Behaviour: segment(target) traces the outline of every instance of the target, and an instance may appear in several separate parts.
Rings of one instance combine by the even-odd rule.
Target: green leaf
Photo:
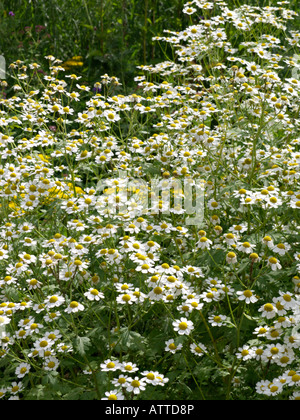
[[[244,315],[248,320],[256,322],[259,322],[260,318],[258,317],[253,317],[248,314],[244,312]]]
[[[91,345],[91,342],[89,338],[87,337],[81,337],[77,336],[75,340],[75,347],[81,356],[84,356]]]
[[[63,400],[71,400],[76,401],[74,400],[79,400],[83,393],[83,392],[82,388],[76,388],[71,391],[65,394],[63,398]]]
[[[102,55],[101,51],[97,49],[95,49],[91,51],[87,54],[86,58],[95,57],[101,57]]]
[[[86,28],[94,31],[94,27],[91,25],[81,23],[81,26],[86,27]]]
[[[144,349],[144,345],[143,344],[145,340],[139,333],[132,331],[131,331],[127,328],[122,328],[120,331],[121,335],[121,339],[120,343],[122,347],[123,348],[140,349]]]

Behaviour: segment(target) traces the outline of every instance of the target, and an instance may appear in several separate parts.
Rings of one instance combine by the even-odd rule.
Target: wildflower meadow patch
[[[153,39],[172,48],[173,58],[159,63],[137,66],[135,79],[136,89],[128,95],[117,77],[105,74],[91,87],[75,72],[81,56],[67,63],[51,55],[46,56],[48,69],[35,62],[16,61],[4,64],[0,84],[5,89],[11,80],[12,94],[0,99],[0,398],[27,400],[300,400],[300,238],[299,135],[300,87],[299,34],[292,25],[297,13],[289,9],[287,0],[265,7],[245,5],[230,8],[226,2],[194,0],[184,4],[183,13],[191,19],[191,25],[177,32],[168,30]]]

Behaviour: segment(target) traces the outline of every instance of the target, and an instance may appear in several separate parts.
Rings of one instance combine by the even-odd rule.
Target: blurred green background
[[[100,75],[107,73],[120,79],[125,88],[131,88],[134,84],[133,78],[138,74],[135,66],[143,64],[155,64],[173,56],[168,43],[152,41],[153,36],[163,35],[165,29],[179,31],[192,23],[197,24],[201,18],[201,11],[191,16],[184,15],[182,10],[187,0],[63,0],[59,1],[49,0],[1,0],[0,5],[0,52],[5,58],[7,66],[14,61],[21,60],[43,64],[45,55],[51,54],[62,60],[66,71],[83,76],[82,81],[90,85],[99,80]],[[276,5],[275,0],[227,0],[228,8],[235,8],[242,4],[259,6]],[[298,0],[290,0],[288,7],[295,9]]]
[[[133,85],[133,77],[137,74],[136,65],[159,62],[166,59],[168,45],[161,45],[152,41],[152,37],[163,33],[164,29],[180,30],[188,24],[190,18],[182,13],[185,0],[67,0],[63,1],[43,0],[1,0],[0,5],[0,54],[4,55],[7,65],[16,60],[43,63],[45,55],[51,54],[63,61],[67,71],[82,75],[89,84],[98,81],[101,74],[107,73],[111,76],[119,77],[121,82],[127,86]]]

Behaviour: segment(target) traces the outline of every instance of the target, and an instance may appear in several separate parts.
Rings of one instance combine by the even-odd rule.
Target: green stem
[[[190,367],[185,354],[184,352],[182,353],[187,366],[190,373],[200,393],[202,401],[203,400],[205,400],[205,396],[204,395],[201,387],[195,377]]]

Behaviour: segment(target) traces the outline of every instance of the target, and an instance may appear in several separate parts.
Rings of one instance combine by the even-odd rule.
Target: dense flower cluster
[[[300,34],[286,27],[296,12],[285,9],[285,2],[277,2],[277,6],[261,8],[245,5],[230,11],[225,2],[194,0],[185,5],[184,12],[192,17],[197,13],[205,17],[182,31],[155,38],[158,42],[168,42],[174,48],[175,60],[138,68],[141,74],[135,78],[139,89],[134,94],[122,95],[118,78],[103,75],[93,91],[74,74],[64,76],[60,60],[48,55],[50,73],[38,73],[39,64],[17,61],[9,66],[16,80],[12,97],[1,100],[0,123],[0,358],[0,398],[38,398],[48,389],[52,398],[73,398],[83,395],[110,400],[140,398],[154,394],[162,387],[187,392],[178,376],[183,372],[193,398],[205,398],[211,380],[216,382],[228,398],[238,398],[239,393],[250,398],[270,397],[296,399],[300,398],[300,331],[300,290],[299,217],[300,201],[299,170],[300,82],[297,78],[300,65],[288,52],[299,46]],[[193,219],[183,204],[189,186],[194,201],[202,197],[201,218]],[[244,368],[253,373],[250,381]]]

